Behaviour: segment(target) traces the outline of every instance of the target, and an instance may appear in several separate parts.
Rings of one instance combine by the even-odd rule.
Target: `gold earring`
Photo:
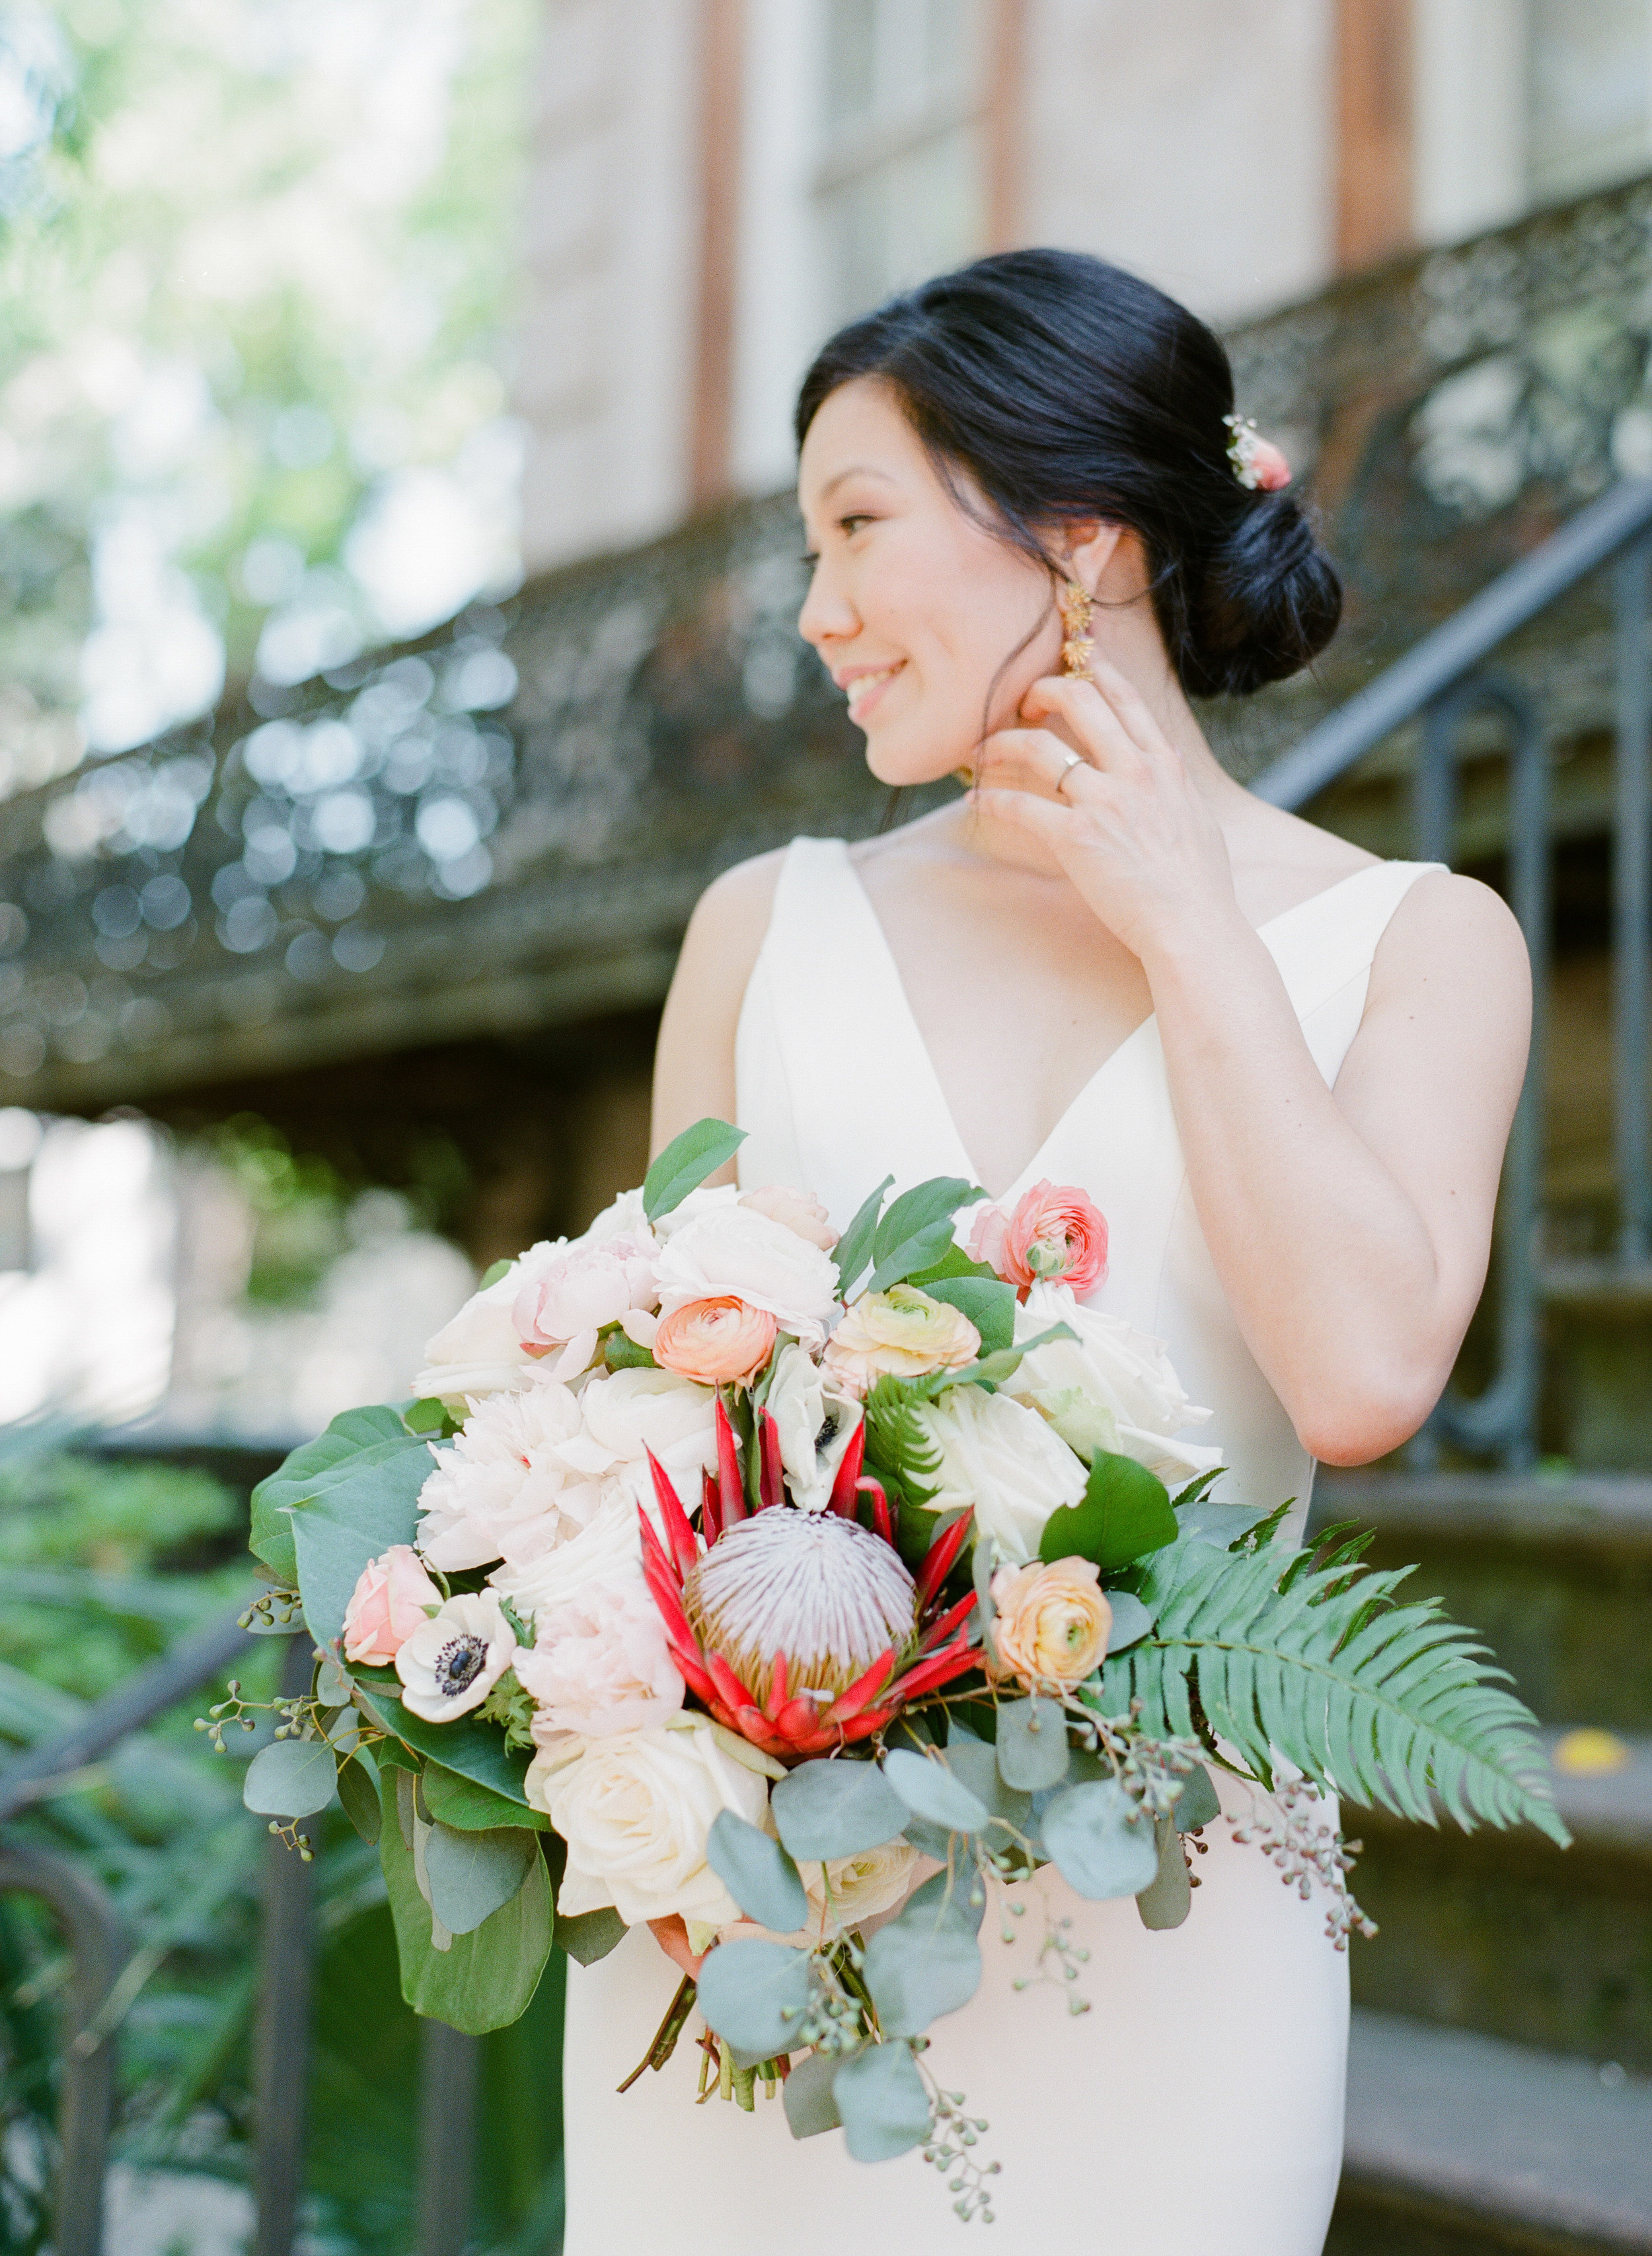
[[[1058,601],[1063,626],[1062,670],[1063,676],[1083,678],[1089,674],[1094,645],[1089,632],[1093,606],[1091,598],[1081,583],[1070,579],[1063,586]]]

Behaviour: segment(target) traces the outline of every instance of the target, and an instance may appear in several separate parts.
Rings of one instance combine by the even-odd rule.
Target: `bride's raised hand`
[[[1218,932],[1239,917],[1226,845],[1215,815],[1140,694],[1119,670],[1098,659],[1089,678],[1045,677],[1034,683],[1021,702],[1022,726],[998,731],[985,740],[977,758],[978,802],[983,812],[1013,827],[1053,857],[1102,922],[1140,958],[1147,962],[1160,948],[1209,927]]]

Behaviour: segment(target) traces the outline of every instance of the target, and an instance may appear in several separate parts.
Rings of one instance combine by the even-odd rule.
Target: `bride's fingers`
[[[1070,779],[1083,775],[1093,782],[1096,772],[1086,758],[1050,731],[1035,730],[1007,730],[996,732],[981,745],[973,765],[978,782],[1013,789],[1032,786],[1047,795],[1058,795]]]
[[[986,787],[977,792],[977,802],[982,811],[1019,830],[1042,845],[1057,857],[1072,844],[1072,810],[1055,801],[1028,793],[998,787]]]
[[[1059,720],[1099,769],[1138,770],[1144,762],[1175,762],[1174,753],[1143,703],[1117,670],[1098,660],[1102,679],[1049,677],[1034,683],[1022,701],[1022,716],[1032,723],[1053,717]]]

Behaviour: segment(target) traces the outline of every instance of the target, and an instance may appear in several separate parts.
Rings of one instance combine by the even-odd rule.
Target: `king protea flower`
[[[887,1501],[879,1483],[862,1476],[864,1428],[840,1464],[825,1513],[805,1512],[786,1502],[775,1421],[759,1413],[759,1499],[749,1508],[734,1435],[720,1396],[716,1408],[718,1473],[704,1475],[702,1546],[664,1470],[652,1467],[665,1540],[641,1511],[644,1569],[678,1668],[715,1718],[771,1755],[797,1761],[881,1731],[904,1706],[978,1663],[970,1623],[974,1595],[942,1611],[938,1595],[969,1534],[967,1512],[935,1539],[914,1578],[896,1551]],[[870,1530],[856,1516],[863,1496],[871,1509]]]

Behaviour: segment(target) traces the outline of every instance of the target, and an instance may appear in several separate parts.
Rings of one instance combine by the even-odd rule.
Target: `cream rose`
[[[732,1297],[773,1315],[779,1328],[811,1344],[821,1343],[837,1313],[837,1268],[827,1252],[780,1223],[737,1201],[733,1205],[711,1207],[673,1232],[658,1261],[657,1277],[662,1317],[690,1302]]]
[[[534,1738],[542,1743],[561,1733],[598,1738],[661,1724],[681,1708],[685,1683],[670,1654],[659,1611],[639,1571],[597,1582],[569,1602],[543,1613],[536,1620],[534,1646],[517,1649],[516,1674],[535,1703]]]
[[[1086,1488],[1087,1467],[1036,1412],[1003,1394],[968,1385],[948,1389],[935,1403],[915,1406],[913,1414],[941,1460],[930,1509],[942,1512],[974,1505],[978,1535],[992,1544],[999,1558],[1020,1562],[1035,1555],[1044,1526],[1055,1507],[1077,1504]]]
[[[814,1194],[782,1186],[770,1186],[745,1194],[738,1203],[767,1216],[829,1253],[838,1243],[838,1234],[831,1226],[827,1209]]]
[[[963,1367],[978,1357],[981,1338],[975,1326],[957,1308],[907,1285],[894,1285],[886,1292],[866,1294],[851,1305],[825,1348],[824,1363],[841,1387],[862,1397],[878,1377],[886,1373],[907,1378]]]
[[[559,1907],[570,1916],[612,1905],[628,1926],[673,1914],[716,1928],[739,1917],[739,1907],[705,1859],[710,1826],[724,1808],[760,1827],[766,1821],[769,1779],[784,1774],[780,1767],[705,1717],[684,1715],[670,1724],[589,1740],[568,1758],[565,1748],[543,1749],[529,1767],[524,1788],[530,1804],[544,1812],[568,1845],[567,1865],[559,1893]]]
[[[859,1401],[819,1365],[802,1347],[788,1343],[777,1356],[764,1406],[776,1423],[783,1469],[794,1503],[808,1512],[824,1509],[842,1459],[863,1420]]]
[[[1222,1463],[1223,1450],[1172,1438],[1185,1426],[1204,1423],[1212,1414],[1190,1401],[1161,1343],[1118,1317],[1084,1306],[1063,1283],[1034,1283],[1016,1318],[1016,1338],[1021,1342],[1060,1322],[1077,1335],[1073,1340],[1054,1340],[1027,1354],[1006,1385],[1011,1395],[1039,1411],[1060,1436],[1087,1459],[1099,1450],[1132,1456],[1173,1487]]]
[[[1105,1656],[1112,1623],[1112,1606],[1099,1587],[1099,1570],[1093,1562],[1075,1556],[1052,1562],[1000,1567],[991,1578],[991,1595],[997,1611],[992,1632],[1001,1669],[1015,1676],[1030,1689],[1068,1688],[1091,1675]]]
[[[478,1706],[513,1660],[518,1640],[491,1590],[454,1597],[401,1644],[394,1659],[404,1706],[427,1722],[445,1724]]]

